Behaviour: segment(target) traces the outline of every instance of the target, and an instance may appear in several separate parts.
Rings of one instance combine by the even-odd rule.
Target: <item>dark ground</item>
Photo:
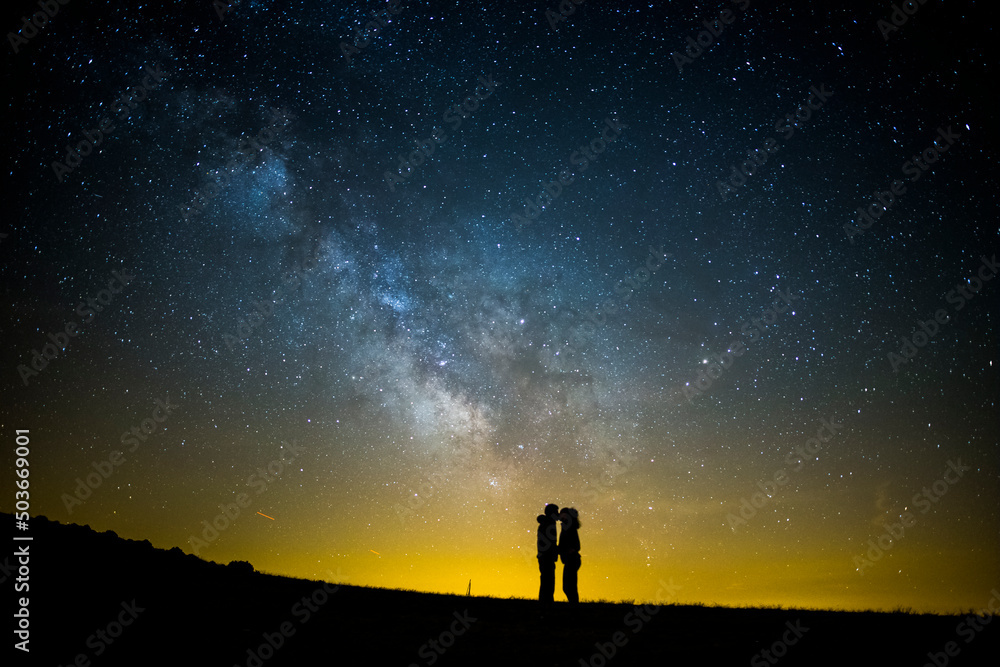
[[[321,583],[249,572],[249,565],[217,565],[175,550],[165,551],[83,527],[59,524],[37,517],[31,519],[30,605],[31,621],[31,657],[7,647],[16,664],[71,665],[80,653],[93,665],[198,665],[254,667],[260,665],[551,665],[661,665],[687,664],[758,665],[931,665],[927,652],[938,653],[938,665],[996,665],[1000,623],[991,623],[975,635],[955,633],[961,617],[894,613],[740,609],[671,605],[656,607],[645,622],[629,604],[585,603],[575,610],[559,603],[543,614],[535,601],[494,599],[341,586],[325,600]],[[109,645],[94,634],[112,624],[134,598],[137,616]],[[772,663],[757,654],[791,633],[786,623],[797,624],[803,637]],[[278,632],[284,622],[288,636],[273,656],[265,649],[260,663],[247,653],[266,643],[263,635]],[[13,592],[16,571],[0,571],[7,600],[26,594]],[[948,641],[957,642],[957,657],[942,654]],[[15,563],[9,548],[0,567]],[[315,593],[314,611],[301,603]],[[0,513],[0,521],[13,526],[12,515]],[[605,661],[595,643],[614,656]],[[614,633],[620,632],[621,647],[613,646]],[[9,638],[15,621],[6,614]],[[434,639],[442,649],[436,652],[428,642]]]

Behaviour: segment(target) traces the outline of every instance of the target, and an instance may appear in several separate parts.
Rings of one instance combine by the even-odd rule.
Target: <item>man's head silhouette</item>
[[[557,516],[559,513],[559,509],[557,505],[549,503],[551,504],[546,504],[544,511],[544,514],[550,516]]]

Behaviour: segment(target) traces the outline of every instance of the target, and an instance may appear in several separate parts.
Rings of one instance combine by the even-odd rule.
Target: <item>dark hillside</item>
[[[112,665],[307,665],[340,664],[363,652],[374,665],[490,664],[595,665],[736,664],[772,665],[760,651],[773,648],[772,660],[783,664],[878,665],[924,665],[930,652],[944,652],[946,642],[955,641],[960,654],[949,661],[957,665],[995,664],[998,634],[993,623],[971,637],[955,633],[962,618],[898,613],[865,613],[674,606],[639,608],[619,603],[586,603],[573,610],[561,604],[543,614],[534,601],[441,595],[312,582],[256,573],[248,563],[215,564],[173,549],[168,551],[74,525],[62,525],[36,516],[32,521],[30,591],[31,661],[23,664],[54,665]],[[10,587],[17,574],[11,569],[3,586]],[[128,622],[119,635],[116,621]]]

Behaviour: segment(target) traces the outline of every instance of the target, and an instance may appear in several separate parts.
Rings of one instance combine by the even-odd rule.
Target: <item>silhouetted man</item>
[[[539,526],[537,532],[537,556],[540,574],[539,601],[543,603],[553,603],[554,597],[556,564],[558,557],[558,550],[556,521],[559,511],[558,505],[552,504],[547,504],[542,515],[537,516]]]

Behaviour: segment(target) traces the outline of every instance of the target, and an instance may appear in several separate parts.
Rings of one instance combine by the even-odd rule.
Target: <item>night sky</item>
[[[547,501],[580,511],[582,599],[652,600],[663,581],[679,585],[678,602],[951,612],[984,607],[1000,577],[997,326],[998,296],[997,98],[987,3],[929,0],[895,16],[891,3],[719,2],[581,2],[494,2],[172,2],[165,5],[71,1],[38,28],[17,29],[37,3],[19,0],[6,13],[6,213],[1,224],[4,469],[13,477],[15,429],[30,429],[31,513],[222,561],[248,560],[261,572],[435,592],[536,596],[535,519]],[[0,497],[0,511],[15,511],[11,489]]]

